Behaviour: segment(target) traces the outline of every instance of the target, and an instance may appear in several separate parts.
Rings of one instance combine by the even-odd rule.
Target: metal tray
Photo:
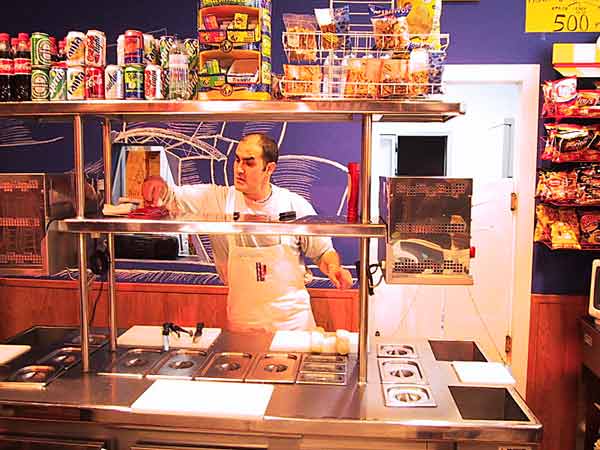
[[[429,387],[421,385],[397,384],[385,384],[382,385],[385,407],[400,407],[404,408],[419,407],[435,407],[436,405]]]
[[[207,351],[201,351],[181,349],[169,352],[148,374],[146,378],[155,379],[160,379],[164,378],[171,379],[193,379],[194,375],[200,372],[207,359],[208,355]]]
[[[205,366],[200,375],[195,377],[195,379],[230,381],[243,381],[251,368],[254,357],[251,353],[233,352],[222,352],[220,353],[215,353],[208,364]]]
[[[295,382],[301,357],[299,354],[291,353],[267,353],[259,355],[250,373],[246,378],[246,381],[251,382],[280,383],[293,383]]]
[[[142,378],[151,371],[154,366],[165,356],[165,353],[158,349],[130,349],[121,356],[104,371],[99,372],[99,375],[119,376],[137,378]]]
[[[383,384],[391,383],[414,384],[426,384],[424,373],[422,368],[418,361],[409,359],[391,358],[386,359],[379,359],[378,363],[381,380]]]
[[[415,346],[407,344],[379,344],[377,348],[377,357],[390,358],[413,358],[413,359],[418,357]]]
[[[346,375],[337,373],[328,373],[308,372],[302,373],[302,372],[298,374],[296,382],[298,384],[305,384],[328,385],[346,385]]]

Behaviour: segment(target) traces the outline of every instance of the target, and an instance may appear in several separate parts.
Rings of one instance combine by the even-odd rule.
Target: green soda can
[[[50,101],[67,101],[67,69],[59,67],[52,67],[49,73],[49,95]]]
[[[159,52],[160,64],[161,68],[166,69],[169,67],[169,54],[175,42],[175,36],[162,36],[159,41]]]
[[[49,75],[48,70],[44,69],[32,69],[31,82],[31,97],[32,101],[48,101],[49,95]]]
[[[185,51],[188,56],[188,60],[189,70],[198,70],[199,64],[199,43],[198,39],[185,39],[184,42]]]
[[[31,35],[31,63],[33,69],[49,69],[51,66],[51,46],[48,34],[39,32],[36,32]]]

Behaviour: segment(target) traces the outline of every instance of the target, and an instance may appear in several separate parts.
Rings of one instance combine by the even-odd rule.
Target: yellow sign
[[[600,32],[600,0],[525,0],[526,4],[526,32],[591,32],[595,33]]]

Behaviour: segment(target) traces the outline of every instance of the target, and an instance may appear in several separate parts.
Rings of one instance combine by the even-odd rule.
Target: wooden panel
[[[582,363],[580,335],[578,324],[578,319],[586,314],[588,298],[583,296],[537,295],[532,295],[527,386],[527,402],[544,426],[544,437],[541,450],[561,450],[575,448],[577,389],[577,385]]]
[[[117,288],[117,317],[118,327],[125,328],[136,324],[159,325],[166,321],[172,321],[182,325],[192,326],[199,321],[203,321],[207,327],[226,327],[226,305],[227,287],[216,286],[118,283]],[[29,279],[0,279],[0,339],[4,339],[34,325],[79,325],[79,308],[78,285],[73,281],[33,280]],[[309,289],[313,309],[317,324],[328,330],[345,329],[358,331],[358,296],[355,290]],[[88,304],[90,318],[95,300],[100,294],[93,326],[108,327],[108,316],[106,283],[94,283]]]

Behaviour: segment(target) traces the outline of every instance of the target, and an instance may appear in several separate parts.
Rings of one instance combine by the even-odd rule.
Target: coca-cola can
[[[120,34],[117,40],[117,65],[121,66],[122,68],[125,64],[125,34]]]
[[[105,74],[105,98],[112,100],[120,100],[124,98],[124,91],[123,70],[120,66],[116,65],[110,65],[106,67]]]
[[[83,67],[77,66],[79,67],[69,67],[67,71],[67,100],[85,100],[85,71]]]
[[[76,31],[72,31],[67,34],[66,41],[66,45],[67,63],[69,67],[81,67],[85,65],[85,58],[86,36],[84,33]]]
[[[86,37],[85,65],[89,67],[104,67],[106,64],[106,52],[107,42],[105,33],[97,30],[88,30]]]
[[[86,67],[85,74],[85,95],[86,99],[94,100],[103,99],[105,94],[104,83],[104,71],[102,68],[94,67]]]
[[[145,98],[148,100],[160,100],[164,99],[164,96],[162,88],[162,68],[154,64],[150,64],[146,66],[144,74],[144,88]]]
[[[125,34],[124,43],[124,61],[125,65],[140,65],[144,63],[143,59],[144,55],[144,47],[143,32],[136,30],[127,30]]]

